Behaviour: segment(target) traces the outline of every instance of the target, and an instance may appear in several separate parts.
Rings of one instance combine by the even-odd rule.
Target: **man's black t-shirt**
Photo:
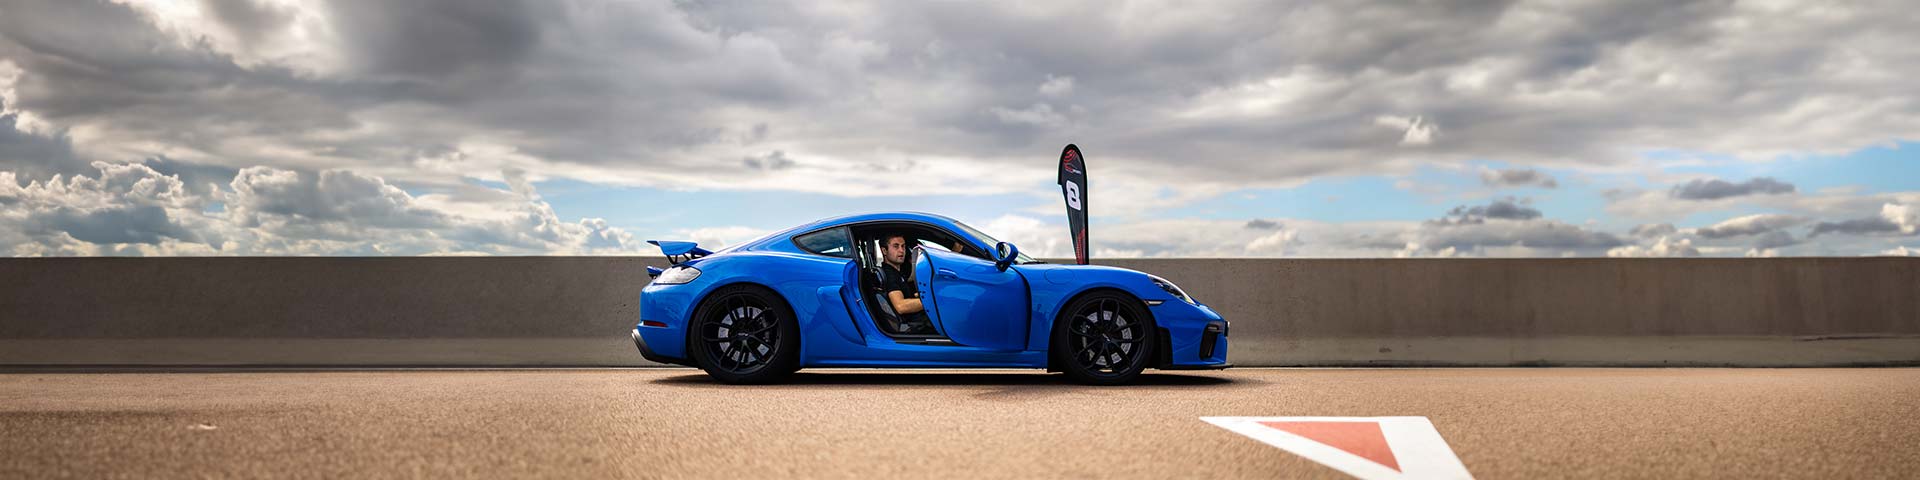
[[[915,298],[917,294],[917,286],[909,277],[909,272],[903,271],[888,263],[882,263],[879,274],[882,292],[902,291],[906,298]]]
[[[880,288],[883,293],[889,293],[895,291],[902,291],[904,298],[919,298],[917,287],[906,271],[896,268],[891,264],[883,263],[879,271]],[[929,318],[924,311],[898,315],[904,327],[917,333],[932,333]],[[912,266],[904,266],[910,270]]]

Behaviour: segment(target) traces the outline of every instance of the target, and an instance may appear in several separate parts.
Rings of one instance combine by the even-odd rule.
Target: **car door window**
[[[968,247],[956,237],[943,233],[921,238],[918,241],[920,245],[960,254],[991,261],[992,259],[981,254],[977,249]]]
[[[918,241],[923,247],[934,248],[944,251],[952,251],[950,247],[928,239],[919,239]]]

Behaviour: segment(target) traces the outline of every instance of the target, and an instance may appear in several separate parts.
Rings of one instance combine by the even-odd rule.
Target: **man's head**
[[[889,234],[883,238],[882,247],[886,263],[897,267],[904,262],[908,251],[908,245],[907,238],[901,234]]]

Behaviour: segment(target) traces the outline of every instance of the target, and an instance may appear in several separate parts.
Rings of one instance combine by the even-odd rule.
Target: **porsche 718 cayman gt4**
[[[689,242],[655,241],[674,265],[666,269],[648,268],[653,278],[640,295],[640,321],[631,334],[642,355],[652,361],[698,367],[725,383],[772,383],[803,367],[1044,368],[1092,385],[1129,383],[1145,369],[1226,369],[1228,322],[1166,279],[1133,270],[1103,266],[1041,263],[1019,252],[1017,248],[952,219],[925,213],[875,213],[820,220],[712,252]],[[911,252],[901,264],[911,269],[907,280],[917,291],[928,327],[905,322],[881,286],[884,239],[903,236]]]

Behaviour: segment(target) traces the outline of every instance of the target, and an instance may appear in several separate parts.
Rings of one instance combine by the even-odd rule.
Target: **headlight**
[[[1196,304],[1196,302],[1186,293],[1176,285],[1166,279],[1153,275],[1148,275],[1154,284],[1175,297],[1190,304]]]
[[[688,266],[675,266],[664,271],[656,278],[652,282],[653,284],[664,285],[671,285],[688,283],[698,278],[701,273],[698,269]]]

